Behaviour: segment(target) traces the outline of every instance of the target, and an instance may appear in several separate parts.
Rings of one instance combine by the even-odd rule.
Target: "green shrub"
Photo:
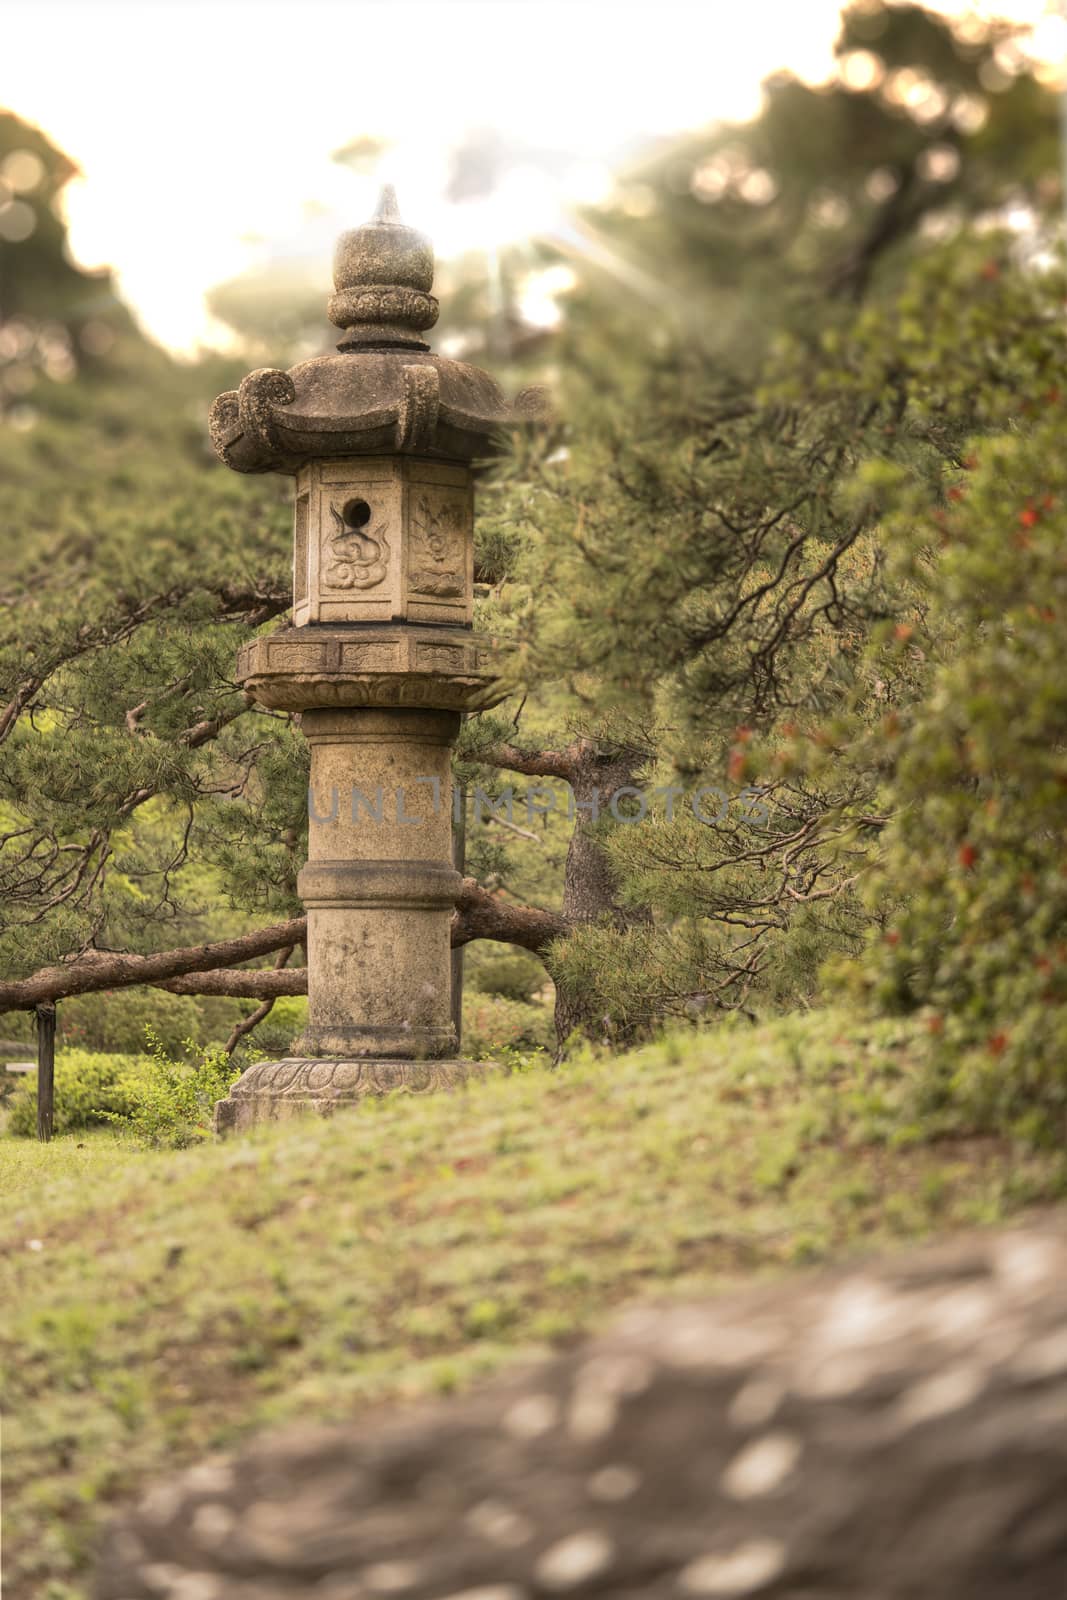
[[[128,1106],[109,1115],[108,1120],[125,1127],[138,1141],[154,1147],[181,1148],[210,1136],[214,1103],[223,1098],[241,1070],[220,1050],[200,1051],[188,1041],[184,1059],[172,1059],[159,1039],[153,1038],[149,1029],[150,1054],[127,1081]]]
[[[139,1054],[144,1051],[147,1027],[171,1051],[181,1050],[184,1040],[201,1035],[201,1014],[195,998],[147,988],[126,988],[72,997],[61,1002],[57,1016],[58,1043],[78,1049],[119,1054]]]
[[[547,982],[547,972],[537,957],[520,952],[490,955],[472,966],[469,977],[470,988],[479,993],[529,1003]]]
[[[472,1058],[489,1057],[503,1049],[540,1049],[553,1051],[555,1047],[555,1033],[552,1015],[546,1008],[496,996],[474,994],[467,997],[464,1012],[463,1053]]]
[[[64,1050],[57,1053],[55,1068],[55,1101],[54,1132],[64,1133],[107,1124],[115,1117],[129,1114],[134,1108],[136,1091],[134,1085],[145,1064],[143,1058],[78,1050]],[[30,1080],[19,1085],[10,1098],[9,1132],[19,1137],[32,1137],[36,1134],[37,1100],[36,1081]]]
[[[907,501],[889,525],[901,557],[928,564],[932,602],[908,646],[922,650],[930,681],[922,702],[901,712],[893,728],[892,820],[884,834],[881,861],[864,892],[888,910],[887,925],[871,942],[857,976],[878,1008],[923,1014],[928,1034],[929,1069],[924,1079],[921,1109],[927,1117],[953,1105],[978,1124],[1061,1142],[1067,1108],[1067,787],[1067,682],[1063,669],[1063,619],[1067,611],[1067,470],[1062,453],[1063,401],[1054,393],[1032,396],[1032,422],[974,444],[946,494],[946,506],[927,513]]]

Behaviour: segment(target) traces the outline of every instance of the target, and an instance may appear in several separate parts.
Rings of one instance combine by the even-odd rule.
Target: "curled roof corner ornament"
[[[257,369],[243,378],[238,391],[238,408],[240,424],[244,432],[250,435],[266,450],[277,449],[278,441],[275,419],[276,407],[289,405],[296,399],[296,391],[289,374],[278,369]]]
[[[208,418],[208,427],[212,445],[218,457],[227,465],[231,464],[228,457],[228,449],[235,436],[240,435],[238,395],[236,391],[228,391],[219,395],[212,404]]]
[[[336,351],[301,363],[288,372],[265,368],[246,376],[239,388],[216,399],[208,426],[218,456],[235,471],[296,473],[308,460],[330,457],[408,453],[461,461],[484,459],[498,452],[502,431],[546,420],[552,415],[544,389],[527,388],[509,405],[494,380],[480,369],[432,352],[422,336],[438,320],[438,302],[431,293],[435,260],[430,240],[402,221],[393,189],[387,186],[370,221],[340,236],[334,258],[334,290],[327,313],[343,334]]]
[[[398,412],[395,442],[396,449],[404,453],[420,453],[431,448],[437,426],[440,404],[440,381],[437,369],[431,366],[408,365],[402,369],[404,388]]]

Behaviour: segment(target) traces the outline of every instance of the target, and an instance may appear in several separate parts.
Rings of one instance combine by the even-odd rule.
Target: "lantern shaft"
[[[295,1049],[308,1055],[419,1060],[451,1056],[456,1046],[450,1007],[450,922],[460,878],[451,865],[451,749],[461,721],[455,712],[396,709],[305,712],[302,724],[312,750],[311,795],[308,860],[297,885],[308,912],[309,1023]]]

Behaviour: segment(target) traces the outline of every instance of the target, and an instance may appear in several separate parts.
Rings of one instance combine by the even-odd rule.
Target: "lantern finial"
[[[384,184],[381,190],[376,210],[371,220],[377,222],[399,223],[403,220],[400,215],[395,189],[392,184]]]
[[[433,246],[423,234],[402,222],[393,185],[384,185],[374,215],[362,225],[341,235],[334,256],[334,293],[327,304],[330,320],[346,334],[337,347],[344,352],[372,347],[429,349],[420,335],[438,320],[438,302],[430,292],[434,273]]]

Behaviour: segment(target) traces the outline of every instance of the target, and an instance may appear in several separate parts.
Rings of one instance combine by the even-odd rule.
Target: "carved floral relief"
[[[415,500],[411,514],[413,539],[409,585],[410,592],[442,598],[460,597],[464,594],[465,522],[463,505],[454,498],[443,498],[433,504],[425,493]]]

